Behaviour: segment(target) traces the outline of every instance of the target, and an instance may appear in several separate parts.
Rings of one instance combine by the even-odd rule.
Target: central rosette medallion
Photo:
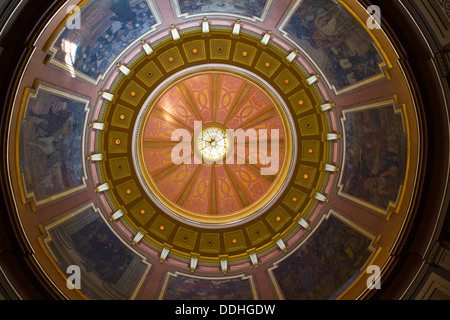
[[[222,129],[212,127],[207,129],[203,131],[200,137],[197,141],[198,150],[202,156],[210,160],[218,160],[223,158],[226,154],[229,148],[229,140],[227,134]]]
[[[245,221],[263,212],[275,201],[287,182],[290,168],[294,166],[292,124],[280,100],[270,88],[251,76],[228,70],[203,70],[192,72],[169,79],[149,97],[138,118],[135,142],[136,160],[135,164],[147,193],[162,210],[185,222],[213,227]]]

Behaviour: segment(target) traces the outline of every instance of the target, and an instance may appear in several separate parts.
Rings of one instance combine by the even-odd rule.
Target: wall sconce
[[[103,159],[103,154],[92,154],[94,155],[87,156],[87,160],[92,161],[102,161]]]
[[[142,40],[141,43],[142,46],[147,55],[151,55],[153,53],[153,49],[151,47],[146,41]]]
[[[191,272],[195,272],[195,270],[197,267],[199,257],[200,256],[196,254],[192,254],[191,256],[190,265],[190,270]]]
[[[144,236],[144,235],[140,230],[135,236],[133,239],[132,244],[133,246],[137,244]]]
[[[280,249],[284,252],[287,252],[287,248],[286,248],[285,244],[281,238],[276,238],[278,239],[273,239],[277,242],[276,243]]]
[[[332,172],[337,172],[338,170],[339,169],[335,166],[330,164],[325,164],[324,169],[325,171]]]
[[[327,141],[331,141],[336,140],[340,138],[340,135],[335,133],[327,133],[326,138]]]
[[[119,69],[125,76],[129,76],[131,72],[131,70],[127,67],[119,63],[116,64],[116,65]]]
[[[223,274],[226,274],[227,273],[228,265],[228,260],[226,258],[222,258],[220,261],[221,269]]]
[[[292,51],[286,58],[286,60],[290,63],[295,59],[298,54],[298,51],[296,50]]]
[[[257,256],[255,252],[251,252],[253,253],[249,253],[249,256],[252,263],[254,267],[254,268],[258,268],[259,266],[258,260]]]
[[[307,85],[310,86],[316,82],[321,77],[318,75],[314,75],[310,77],[306,80]]]
[[[336,105],[332,102],[328,103],[327,103],[320,105],[320,108],[323,113],[324,112],[333,108]]]
[[[106,191],[110,189],[110,187],[108,183],[103,183],[105,184],[102,184],[95,188],[94,191],[97,192],[97,193]]]
[[[234,24],[232,33],[234,36],[238,36],[240,33],[240,19],[237,19]]]
[[[298,221],[298,223],[299,225],[308,230],[312,229],[311,228],[307,221],[302,218]]]
[[[101,131],[105,129],[105,124],[103,123],[90,123],[89,126],[90,127],[93,129]]]
[[[114,97],[115,96],[111,94],[106,92],[100,91],[99,90],[99,95],[104,99],[109,101],[113,101]]]
[[[206,17],[204,17],[202,21],[202,30],[203,34],[208,34],[209,32],[209,25],[208,21]]]
[[[263,45],[267,45],[270,40],[272,32],[269,29],[263,37],[261,41],[262,46]]]
[[[176,41],[180,39],[180,35],[178,31],[175,26],[175,25],[172,24],[170,27],[171,32],[173,40]]]
[[[124,215],[123,211],[119,209],[118,211],[117,211],[111,216],[110,221],[115,221],[122,217]]]
[[[330,200],[327,197],[322,194],[318,192],[319,193],[316,193],[314,198],[319,201],[323,202],[327,202]]]
[[[170,248],[164,247],[161,252],[161,255],[159,261],[161,263],[163,263],[166,259],[170,251]]]

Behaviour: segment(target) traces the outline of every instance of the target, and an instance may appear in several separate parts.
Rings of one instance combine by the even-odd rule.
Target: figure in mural
[[[28,193],[33,192],[37,201],[43,200],[82,185],[84,173],[82,162],[82,132],[86,115],[85,111],[86,103],[73,100],[60,95],[42,90],[40,90],[35,98],[29,97],[25,116],[21,126],[21,152],[20,156],[21,170],[24,177],[25,187]]]
[[[100,217],[83,228],[71,235],[72,246],[78,253],[87,272],[95,273],[97,277],[108,283],[113,284],[117,283],[129,265],[133,258],[133,256],[129,251],[111,232],[101,220]]]
[[[264,8],[266,7],[268,0],[251,0],[247,1],[241,0],[236,1],[228,0],[174,0],[177,1],[180,8],[181,14],[214,13],[220,13],[222,12],[230,14],[236,14],[251,18],[256,17],[261,18],[264,12]]]
[[[383,64],[383,60],[370,36],[361,24],[341,5],[332,0],[304,0],[300,4],[287,23],[284,28],[290,38],[298,42],[308,55],[314,58],[330,83],[340,90],[378,75],[382,72],[379,66]]]
[[[60,35],[55,42],[53,48],[56,52],[54,59],[60,63],[67,64],[66,57],[70,48],[75,48],[75,54],[71,54],[70,65],[66,65],[69,69],[73,68],[79,72],[93,79],[97,79],[101,73],[102,75],[116,58],[128,45],[148,32],[156,22],[147,0],[94,0],[87,6],[82,8],[81,17],[81,29],[65,29]]]
[[[217,280],[212,280],[196,278],[192,278],[179,275],[178,277],[170,276],[166,290],[164,294],[164,300],[253,300],[253,295],[250,280],[235,279]]]
[[[406,135],[403,129],[402,119],[400,115],[394,113],[392,106],[347,113],[345,122],[346,148],[346,160],[341,183],[343,193],[362,200],[382,209],[386,210],[390,202],[396,202],[403,181],[406,168],[406,158],[407,154]]]
[[[114,16],[110,19],[120,21],[124,23],[127,23],[134,20],[136,17],[136,13],[132,10],[129,2],[127,1],[115,0],[111,0],[112,4],[110,8],[114,13],[117,16]]]
[[[278,268],[274,269],[273,273],[286,300],[319,300],[331,297],[346,284],[349,279],[357,273],[369,258],[371,253],[369,249],[371,240],[332,215],[327,220],[322,222],[309,241],[291,256],[279,264]]]
[[[123,300],[132,299],[132,295],[139,287],[150,265],[123,243],[110,229],[91,202],[82,208],[70,213],[44,227],[48,234],[43,236],[43,241],[48,249],[57,260],[56,262],[62,273],[67,274],[68,267],[75,265],[79,267],[81,272],[81,292],[91,300]]]

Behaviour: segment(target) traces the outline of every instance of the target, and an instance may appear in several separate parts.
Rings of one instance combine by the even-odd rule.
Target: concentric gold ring
[[[136,167],[141,174],[143,184],[149,196],[167,213],[184,222],[212,227],[234,224],[245,221],[267,210],[280,193],[288,180],[287,176],[294,165],[294,150],[292,122],[286,108],[282,106],[282,101],[275,96],[269,86],[264,86],[253,77],[228,68],[222,70],[215,68],[190,72],[166,84],[156,96],[147,101],[147,107],[143,109],[137,123],[136,146]],[[279,135],[283,138],[276,142],[282,145],[279,149],[278,168],[268,176],[266,169],[272,164],[265,166],[248,158],[244,160],[236,153],[229,163],[223,156],[216,159],[209,157],[200,160],[194,156],[185,158],[182,164],[173,164],[161,169],[147,166],[145,153],[152,149],[151,144],[159,145],[157,137],[145,134],[152,130],[153,124],[152,119],[166,120],[177,129],[182,129],[191,134],[191,141],[179,143],[190,148],[193,153],[198,152],[194,127],[185,126],[188,121],[176,128],[176,108],[166,102],[176,99],[175,94],[181,99],[189,100],[193,97],[184,97],[189,94],[181,88],[187,87],[186,83],[200,77],[226,77],[241,82],[247,93],[241,95],[249,100],[241,100],[239,105],[232,105],[233,112],[230,111],[225,123],[217,118],[201,123],[205,131],[216,128],[224,133],[228,123],[233,123],[232,115],[238,113],[240,108],[247,103],[250,109],[255,107],[248,101],[252,99],[262,99],[271,104],[264,112],[279,120],[281,125]],[[218,206],[221,200],[219,186],[214,184],[217,167],[224,168],[231,184],[227,187],[234,189],[235,200],[240,203],[240,207],[226,212],[210,209],[212,205]],[[201,188],[217,189],[206,193],[208,206],[206,210],[199,199],[198,205],[191,198]],[[241,175],[246,175],[250,179],[260,179],[261,189],[246,190]],[[252,126],[251,121],[232,128],[236,131],[241,130],[245,134],[258,127],[261,121]],[[194,114],[200,113],[194,102],[179,102]],[[167,182],[184,166],[196,167],[189,171],[180,172],[180,180]],[[201,180],[203,175],[205,185],[196,187],[195,181]],[[249,158],[250,147],[248,143],[244,146],[246,155]],[[244,193],[259,192],[257,196],[242,195]],[[179,188],[175,196],[173,186],[177,183]],[[275,145],[266,136],[266,145]],[[261,129],[253,132],[261,134]],[[235,149],[240,148],[236,142]]]

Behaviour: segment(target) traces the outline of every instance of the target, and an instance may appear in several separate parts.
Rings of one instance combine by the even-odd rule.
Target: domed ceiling
[[[35,49],[25,63],[11,106],[8,136],[8,180],[21,237],[42,277],[62,299],[362,299],[370,293],[369,276],[374,265],[384,276],[409,225],[420,182],[420,170],[423,159],[423,124],[408,74],[401,63],[395,42],[380,28],[369,27],[370,15],[359,2],[323,0],[283,1],[279,0],[217,1],[92,0],[67,2],[52,15],[34,42]],[[71,265],[80,268],[81,287],[75,289],[67,285]]]

